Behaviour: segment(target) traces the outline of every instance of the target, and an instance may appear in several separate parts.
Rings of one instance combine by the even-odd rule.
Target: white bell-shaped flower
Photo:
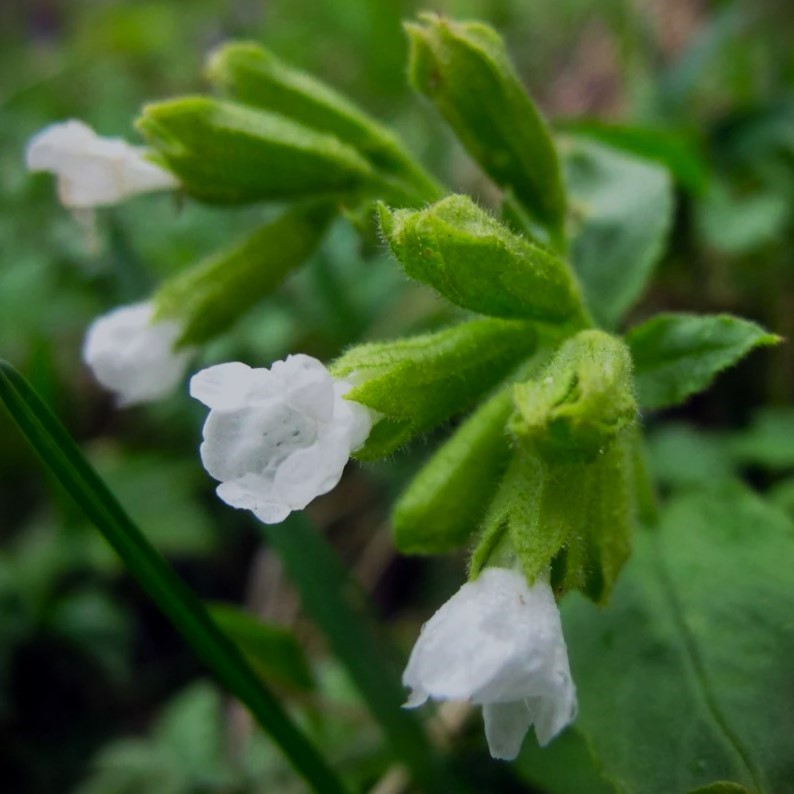
[[[372,413],[362,405],[343,398],[353,385],[333,378],[320,361],[305,355],[293,355],[274,363],[270,369],[253,368],[238,362],[217,365],[200,371],[191,379],[190,394],[211,409],[203,429],[203,442],[200,449],[203,464],[210,475],[221,482],[216,491],[220,498],[233,507],[251,510],[263,523],[279,523],[293,511],[302,509],[317,496],[326,493],[338,483],[351,453],[366,441],[372,424]]]
[[[49,171],[57,176],[58,193],[61,204],[72,209],[83,209],[115,204],[140,193],[174,189],[178,183],[173,175],[145,158],[146,148],[132,145],[122,139],[99,136],[87,125],[75,119],[45,127],[29,141],[26,152],[26,164],[30,171]]]
[[[440,700],[467,700],[482,707],[487,741],[493,757],[512,761],[518,754],[524,737],[533,723],[539,744],[544,746],[575,718],[577,707],[575,686],[572,681],[558,607],[547,579],[541,578],[530,588],[520,571],[487,567],[476,580],[466,583],[424,626],[413,650],[403,676],[403,684],[412,689],[406,707],[420,706],[429,698]]]
[[[171,320],[152,322],[153,308],[151,303],[144,302],[118,308],[96,319],[88,329],[83,346],[83,357],[97,379],[103,386],[117,394],[119,405],[124,406],[157,400],[168,395],[183,378],[193,352],[190,348],[175,350],[174,346],[181,333],[180,323]]]

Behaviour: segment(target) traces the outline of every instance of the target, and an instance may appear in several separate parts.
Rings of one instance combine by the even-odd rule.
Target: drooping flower
[[[96,319],[88,329],[83,346],[83,357],[101,384],[117,394],[120,407],[156,400],[168,395],[182,379],[193,351],[189,349],[175,349],[174,345],[181,333],[180,323],[171,320],[152,322],[153,308],[151,303],[145,302],[118,308]]]
[[[76,119],[47,126],[29,141],[26,152],[26,165],[32,171],[46,171],[54,173],[57,177],[59,199],[64,206],[73,209],[84,209],[114,204],[139,193],[174,189],[178,184],[174,176],[145,158],[146,148],[135,146],[121,139],[99,136],[87,125]]]
[[[482,707],[486,735],[491,756],[512,761],[518,754],[525,734],[533,723],[539,744],[544,746],[575,718],[577,706],[575,686],[572,681],[558,607],[547,579],[540,578],[531,588],[520,571],[491,567],[485,569],[476,580],[466,583],[434,615],[424,626],[413,650],[403,676],[403,684],[412,689],[406,707],[420,706],[429,698],[437,700],[467,700]]]
[[[366,441],[372,424],[372,413],[362,405],[343,398],[352,386],[348,382],[333,378],[321,362],[307,355],[293,355],[274,363],[270,369],[250,367],[238,362],[217,365],[198,372],[191,380],[190,394],[211,409],[202,431],[204,440],[200,449],[203,464],[211,476],[221,482],[216,491],[222,500],[233,507],[251,510],[263,523],[279,523],[293,511],[302,509],[317,496],[326,493],[338,483],[351,453]]]

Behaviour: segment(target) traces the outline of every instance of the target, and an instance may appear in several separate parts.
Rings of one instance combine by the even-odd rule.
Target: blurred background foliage
[[[4,0],[0,6],[0,353],[21,369],[70,428],[141,527],[203,597],[242,605],[274,626],[284,626],[285,665],[259,671],[291,700],[302,720],[358,789],[372,786],[383,771],[384,749],[358,698],[307,623],[276,559],[261,547],[249,518],[219,505],[195,454],[203,411],[180,396],[147,408],[118,413],[80,365],[80,339],[93,316],[145,296],[160,279],[201,258],[249,226],[261,209],[224,210],[154,195],[100,213],[95,227],[58,206],[50,177],[25,173],[24,144],[35,131],[55,120],[80,117],[101,132],[135,139],[132,121],[142,102],[205,88],[200,75],[207,51],[229,38],[254,39],[348,93],[399,131],[422,161],[451,187],[490,203],[490,187],[425,102],[410,94],[405,77],[406,44],[399,21],[424,8],[489,21],[505,36],[525,82],[562,135],[571,128],[666,165],[676,182],[678,207],[670,246],[655,283],[631,319],[662,309],[735,312],[790,338],[794,332],[794,17],[787,0],[706,1],[698,0],[464,0],[192,0]],[[205,680],[199,664],[122,570],[99,536],[40,469],[5,415],[0,415],[0,782],[8,792],[245,792],[301,790],[275,750],[252,729],[244,714]],[[312,262],[202,354],[203,362],[237,359],[260,365],[298,349],[328,360],[351,342],[433,327],[446,310],[426,292],[405,282],[374,237],[362,243],[349,220],[337,220]],[[664,492],[743,475],[794,514],[794,374],[791,344],[757,353],[656,428],[650,420],[651,465]],[[309,511],[374,599],[395,638],[407,648],[420,615],[450,592],[462,574],[461,560],[418,563],[393,556],[386,521],[388,503],[429,443],[386,464],[355,471]],[[481,739],[459,719],[453,727],[460,762],[490,791],[529,791],[532,764],[485,765]]]

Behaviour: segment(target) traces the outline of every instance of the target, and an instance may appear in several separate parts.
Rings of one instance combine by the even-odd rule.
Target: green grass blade
[[[198,598],[149,543],[102,481],[63,426],[23,377],[7,362],[0,360],[0,397],[26,438],[47,466],[120,556],[132,574],[223,685],[248,707],[261,726],[281,748],[296,770],[317,792],[343,794],[346,789],[315,747],[294,724],[276,699],[261,682],[234,645],[217,627]]]
[[[395,667],[383,653],[383,642],[379,642],[375,628],[368,619],[364,593],[357,587],[336,555],[303,514],[295,513],[280,525],[259,525],[271,546],[280,557],[293,583],[300,593],[304,607],[325,635],[333,652],[346,669],[375,718],[381,726],[396,755],[406,766],[424,792],[467,791],[461,782],[452,780],[414,714],[401,708],[406,696]]]

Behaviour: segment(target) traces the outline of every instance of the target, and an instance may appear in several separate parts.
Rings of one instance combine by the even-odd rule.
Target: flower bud
[[[202,97],[185,97],[146,106],[137,126],[156,150],[164,164],[177,175],[188,193],[202,200],[218,203],[235,203],[288,199],[345,193],[361,189],[373,176],[372,168],[359,153],[333,136],[318,132],[277,114]]]
[[[420,14],[420,22],[405,24],[411,47],[409,72],[412,85],[433,101],[471,155],[499,186],[509,188],[535,218],[548,227],[555,236],[561,235],[565,212],[565,198],[557,155],[546,125],[524,89],[511,63],[501,38],[491,27],[477,22],[455,22],[431,13]]]
[[[446,299],[464,308],[490,316],[539,320],[557,323],[582,323],[584,315],[577,284],[565,262],[549,251],[515,234],[466,196],[454,194],[422,210],[391,210],[381,204],[379,210],[382,232],[392,251],[409,276],[430,285]]]
[[[538,376],[513,388],[515,411],[508,426],[519,443],[533,443],[546,456],[566,460],[591,460],[603,452],[618,435],[637,421],[638,409],[634,394],[631,356],[627,347],[620,339],[598,330],[585,330],[570,338],[564,343],[548,365]]]

